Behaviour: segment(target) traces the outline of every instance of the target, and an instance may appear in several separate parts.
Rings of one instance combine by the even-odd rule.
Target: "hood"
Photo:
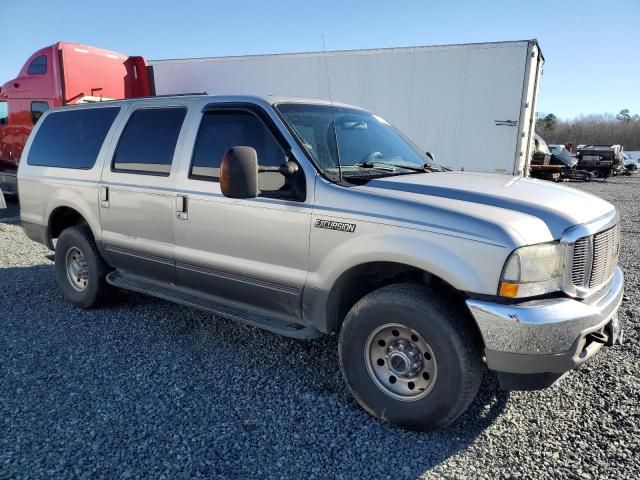
[[[451,200],[449,208],[463,212],[473,217],[475,209],[481,215],[486,216],[488,212],[494,212],[496,219],[510,220],[508,226],[517,231],[524,240],[539,236],[535,232],[543,222],[554,239],[559,239],[566,228],[579,224],[588,223],[614,210],[613,206],[600,198],[576,189],[541,180],[486,173],[454,172],[404,175],[373,180],[360,188],[379,195],[388,195],[396,197],[403,194],[413,201],[429,204],[431,200],[440,204],[447,200]]]

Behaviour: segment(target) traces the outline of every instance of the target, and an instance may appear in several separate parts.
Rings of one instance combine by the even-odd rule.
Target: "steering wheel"
[[[381,152],[377,151],[374,151],[364,157],[361,163],[363,164],[376,162],[382,159],[384,156]]]

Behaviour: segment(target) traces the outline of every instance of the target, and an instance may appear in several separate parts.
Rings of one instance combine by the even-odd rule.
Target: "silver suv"
[[[115,287],[141,292],[296,338],[308,339],[323,334],[339,334],[338,351],[341,369],[354,398],[369,412],[387,421],[423,430],[452,422],[465,411],[478,391],[485,367],[497,372],[503,389],[534,389],[549,386],[565,373],[592,357],[605,344],[614,344],[621,336],[616,314],[623,295],[623,275],[617,263],[620,240],[618,214],[611,204],[585,193],[546,182],[500,175],[446,171],[382,118],[353,106],[290,98],[183,96],[110,102],[48,110],[30,136],[18,174],[22,222],[27,235],[55,251],[55,276],[66,299],[81,308],[90,308],[107,299]]]

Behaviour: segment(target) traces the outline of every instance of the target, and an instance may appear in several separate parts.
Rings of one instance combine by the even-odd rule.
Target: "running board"
[[[116,287],[149,295],[198,309],[289,337],[300,339],[307,339],[319,337],[321,333],[312,326],[305,326],[247,309],[240,306],[224,303],[216,299],[212,299],[183,288],[173,286],[169,284],[156,282],[140,277],[116,271],[107,275],[106,279],[108,283]]]

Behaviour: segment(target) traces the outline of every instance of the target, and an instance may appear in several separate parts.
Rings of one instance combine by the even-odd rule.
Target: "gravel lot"
[[[610,179],[607,183],[570,184],[601,196],[617,205],[622,215],[623,246],[621,260],[626,275],[627,295],[619,313],[626,330],[626,344],[605,350],[558,385],[546,391],[507,393],[497,390],[494,378],[488,376],[474,405],[453,427],[430,433],[406,432],[375,420],[361,410],[350,397],[342,381],[336,357],[337,343],[334,337],[306,343],[288,339],[145,296],[123,292],[110,307],[88,312],[75,310],[64,302],[54,283],[52,263],[45,259],[46,249],[26,239],[18,224],[16,205],[0,214],[0,479],[27,478],[245,478],[250,477],[337,478],[640,478],[640,294],[640,208],[640,176]]]

